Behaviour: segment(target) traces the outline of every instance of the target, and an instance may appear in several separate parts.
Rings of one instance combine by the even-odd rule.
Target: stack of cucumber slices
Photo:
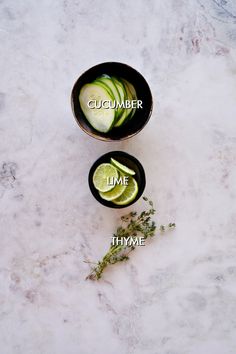
[[[135,173],[136,172],[124,165],[112,158],[111,157],[110,163],[103,163],[98,166],[95,171],[93,175],[93,182],[94,186],[98,191],[101,198],[107,201],[109,201],[117,205],[128,205],[134,200],[137,195],[138,191],[138,185],[134,177]]]
[[[92,83],[86,84],[80,89],[79,100],[81,108],[86,118],[93,128],[98,131],[103,133],[107,133],[113,128],[117,128],[128,122],[134,115],[136,109],[135,107],[125,108],[130,105],[124,104],[129,101],[137,100],[136,91],[133,85],[125,79],[111,76],[105,74],[95,79]],[[102,102],[106,102],[108,107],[100,107]],[[96,102],[96,105],[92,104]]]

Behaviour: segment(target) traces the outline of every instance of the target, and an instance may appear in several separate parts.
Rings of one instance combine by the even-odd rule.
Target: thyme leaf
[[[157,228],[155,221],[152,220],[152,216],[157,212],[154,208],[153,202],[146,197],[143,197],[143,200],[147,203],[148,207],[147,210],[142,211],[139,215],[133,211],[121,217],[122,225],[118,227],[115,234],[113,234],[113,238],[115,238],[118,240],[126,239],[131,236],[134,237],[141,236],[145,239],[151,238],[156,234]],[[91,271],[86,279],[94,280],[98,280],[101,278],[104,271],[107,266],[114,264],[118,262],[127,261],[129,258],[129,254],[135,249],[135,245],[123,244],[119,244],[117,241],[118,245],[111,243],[108,251],[101,260],[96,263],[92,262],[87,262],[95,265],[91,267]],[[162,233],[169,229],[175,228],[175,223],[170,223],[166,226],[162,225],[159,226],[158,230]]]

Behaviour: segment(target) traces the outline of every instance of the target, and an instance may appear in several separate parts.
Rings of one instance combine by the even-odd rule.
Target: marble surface
[[[236,90],[236,2],[231,0],[108,1],[60,1],[0,0],[0,74],[0,354],[7,354],[198,354],[232,354],[236,352]],[[98,204],[89,191],[87,181],[88,170],[95,159],[101,154],[114,149],[124,150],[136,156],[144,165],[147,177],[146,195],[152,198],[158,210],[157,222],[176,221],[177,227],[174,232],[155,238],[145,248],[137,249],[129,262],[112,267],[104,273],[104,279],[99,282],[84,281],[90,267],[83,260],[98,260],[106,250],[122,212],[108,209]],[[150,121],[143,131],[133,139],[119,143],[105,143],[94,140],[82,132],[73,119],[70,104],[70,93],[74,82],[84,70],[100,62],[113,60],[124,62],[139,70],[149,82],[154,98],[154,110]],[[142,210],[143,204],[140,200],[131,209]]]

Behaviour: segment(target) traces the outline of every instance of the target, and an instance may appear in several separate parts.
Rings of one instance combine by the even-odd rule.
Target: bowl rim
[[[111,61],[109,62],[102,62],[93,66],[86,70],[78,77],[73,86],[71,91],[70,100],[72,110],[73,114],[75,120],[79,126],[85,133],[93,138],[101,141],[110,142],[115,142],[127,140],[136,135],[141,131],[142,131],[150,119],[152,114],[153,108],[153,99],[152,95],[151,90],[147,81],[141,73],[137,70],[129,65],[125,63],[119,62]],[[80,78],[92,69],[105,64],[117,64],[125,66],[129,69],[130,69],[137,72],[142,78],[145,82],[146,83],[149,90],[151,100],[151,104],[149,112],[147,117],[144,123],[138,130],[133,133],[118,139],[113,139],[109,137],[101,136],[87,130],[86,129],[80,122],[75,113],[74,106],[73,94],[74,90],[75,87]]]
[[[141,197],[142,196],[146,186],[146,176],[144,168],[140,161],[134,156],[124,151],[118,150],[113,150],[111,151],[106,152],[108,153],[103,154],[96,159],[91,166],[89,170],[88,177],[88,183],[90,191],[94,198],[95,199],[102,205],[109,208],[115,209],[119,209],[126,208],[137,202]],[[99,161],[107,156],[111,155],[112,157],[112,154],[122,155],[127,158],[131,160],[136,164],[139,171],[142,176],[142,184],[137,185],[141,188],[141,193],[139,189],[139,191],[137,195],[139,195],[139,197],[134,199],[130,204],[126,205],[117,205],[112,203],[112,202],[104,200],[99,195],[95,196],[92,190],[96,188],[93,185],[92,179],[94,171],[91,171],[96,168],[94,167]],[[101,163],[103,163],[102,160]],[[142,187],[139,186],[141,185]]]

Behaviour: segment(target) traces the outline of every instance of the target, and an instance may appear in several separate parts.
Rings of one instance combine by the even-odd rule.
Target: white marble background
[[[236,4],[234,0],[102,1],[61,1],[0,0],[0,267],[0,354],[236,354],[236,66]],[[84,281],[89,269],[84,259],[98,260],[106,250],[121,213],[101,206],[92,198],[87,183],[88,170],[95,159],[101,154],[114,149],[121,149],[135,155],[145,166],[147,177],[146,195],[151,196],[159,211],[158,220],[162,223],[176,221],[177,229],[169,234],[155,239],[144,248],[136,250],[130,261],[110,268],[100,282]],[[74,121],[70,106],[70,92],[74,82],[85,69],[100,62],[113,60],[127,63],[143,73],[149,83],[154,97],[154,112],[148,125],[136,138],[120,143],[105,143],[94,140],[82,132]],[[140,210],[143,206],[141,200],[133,208]]]

